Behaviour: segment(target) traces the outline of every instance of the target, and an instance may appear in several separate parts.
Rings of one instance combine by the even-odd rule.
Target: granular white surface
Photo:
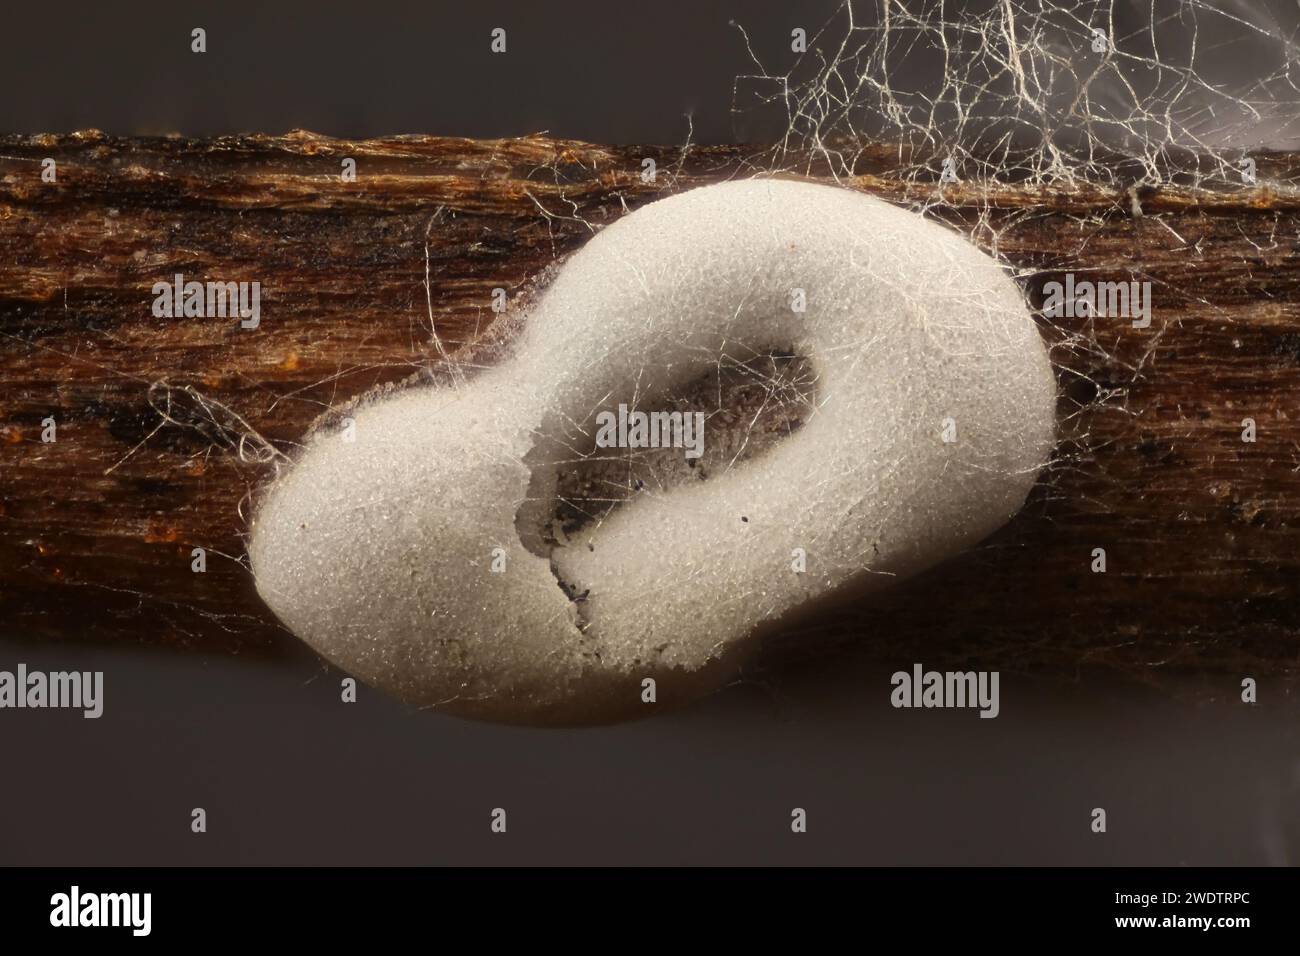
[[[705,692],[725,680],[752,630],[838,588],[884,584],[925,568],[982,539],[1019,510],[1054,442],[1055,386],[1045,348],[1018,288],[995,262],[962,237],[917,215],[844,188],[758,178],[701,188],[644,207],[603,230],[567,262],[528,320],[511,358],[456,388],[419,388],[372,403],[355,414],[355,441],[336,433],[319,437],[269,492],[256,517],[249,550],[259,592],[289,629],[338,666],[415,704],[506,720],[581,722],[652,711],[642,700],[642,678],[655,678],[659,704]],[[817,407],[802,427],[770,452],[707,480],[640,496],[562,547],[548,543],[556,463],[592,447],[597,412],[635,401],[647,409],[731,355],[742,357],[782,349],[807,357],[817,372]],[[806,312],[790,309],[794,289],[806,293]],[[806,552],[806,572],[791,570],[796,548]],[[492,571],[495,548],[504,549],[504,572]]]

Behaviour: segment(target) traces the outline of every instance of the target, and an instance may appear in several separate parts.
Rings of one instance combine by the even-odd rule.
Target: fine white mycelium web
[[[1043,185],[1158,185],[1172,180],[1211,187],[1241,181],[1239,162],[1250,148],[1292,146],[1300,129],[1300,91],[1296,86],[1300,13],[1294,6],[1245,0],[973,0],[967,3],[876,1],[843,4],[825,24],[804,24],[807,52],[783,54],[781,67],[758,54],[744,24],[737,22],[756,70],[735,80],[736,112],[777,118],[785,130],[764,154],[768,168],[824,167],[834,177],[853,177],[866,150],[882,142],[897,152],[891,173],[903,182],[933,183],[936,160],[950,160],[962,180]]]

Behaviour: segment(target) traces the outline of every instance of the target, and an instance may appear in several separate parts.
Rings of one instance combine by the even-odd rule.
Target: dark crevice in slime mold
[[[669,494],[675,486],[701,481],[762,456],[802,426],[812,413],[817,399],[816,371],[810,359],[787,352],[767,352],[743,361],[722,357],[714,367],[685,385],[660,395],[610,396],[581,427],[540,434],[524,460],[532,473],[527,496],[516,515],[516,529],[526,550],[549,560],[557,547],[597,547],[588,537],[612,513],[643,495]],[[616,412],[621,401],[632,411],[704,414],[704,429],[698,457],[687,456],[683,447],[597,447],[597,414],[602,411]],[[584,605],[591,595],[582,587],[557,576],[557,584],[573,604],[579,630],[585,629]]]

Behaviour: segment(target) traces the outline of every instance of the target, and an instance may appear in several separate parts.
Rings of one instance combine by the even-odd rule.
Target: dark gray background
[[[1253,709],[1236,702],[1235,679],[1226,676],[1222,703],[1190,705],[1129,686],[1064,686],[1003,677],[1001,717],[987,721],[972,712],[893,710],[887,673],[856,665],[851,655],[786,672],[776,686],[741,685],[678,714],[612,727],[560,730],[501,727],[410,711],[363,687],[356,705],[339,702],[339,674],[304,658],[288,667],[209,657],[68,649],[55,653],[0,648],[0,665],[105,669],[105,715],[96,721],[60,711],[0,711],[2,862],[130,865],[171,863],[382,864],[496,863],[1185,864],[1295,863],[1300,839],[1294,710],[1271,702]],[[491,835],[488,816],[495,806],[508,810],[508,833]],[[1108,811],[1108,833],[1090,833],[1090,810],[1099,805]],[[190,833],[190,809],[208,810],[208,833]],[[808,833],[790,833],[790,810],[808,810]]]
[[[199,136],[246,132],[282,133],[297,127],[347,138],[417,132],[492,138],[540,132],[601,142],[677,143],[685,139],[692,114],[696,141],[714,143],[763,137],[764,128],[731,121],[733,79],[754,67],[733,19],[747,28],[756,53],[788,63],[791,27],[803,25],[810,35],[836,12],[838,3],[700,2],[637,4],[592,0],[568,3],[519,2],[427,3],[368,1],[361,3],[243,3],[13,4],[0,37],[0,132],[64,132],[91,126],[114,134],[181,134]],[[496,56],[489,51],[490,31],[498,25],[508,30],[508,54]],[[207,29],[208,52],[200,56],[190,52],[190,30],[198,25]]]
[[[98,722],[65,712],[0,710],[0,864],[237,863],[1019,863],[1274,864],[1300,860],[1300,752],[1296,706],[1263,680],[1258,708],[1237,701],[1239,674],[1211,675],[1184,696],[1175,682],[1158,689],[1095,679],[1072,685],[1003,674],[1002,716],[890,709],[888,670],[859,665],[851,654],[789,670],[769,686],[741,685],[677,714],[625,726],[563,731],[500,727],[412,712],[364,688],[356,705],[339,703],[339,676],[301,649],[281,663],[78,645],[36,648],[0,626],[0,666],[106,671],[106,711]],[[77,4],[12,6],[0,39],[0,131],[65,131],[92,126],[117,134],[280,132],[299,126],[342,137],[414,132],[499,137],[538,131],[600,141],[680,143],[691,113],[697,143],[762,138],[764,119],[732,117],[732,80],[751,66],[732,17],[745,24],[757,49],[778,61],[794,24],[814,29],[836,4],[393,4],[359,4]],[[486,35],[497,24],[509,28],[510,54],[492,58]],[[507,835],[489,834],[489,811],[500,805],[510,814]],[[788,828],[792,806],[808,809],[809,833],[795,837]],[[1109,833],[1091,834],[1089,811],[1100,805],[1109,813]],[[208,29],[209,54],[189,53],[189,29]],[[190,833],[190,808],[207,809],[209,833]]]

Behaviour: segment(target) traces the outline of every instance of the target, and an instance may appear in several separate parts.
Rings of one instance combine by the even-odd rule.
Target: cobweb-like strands
[[[830,21],[808,35],[806,48],[786,70],[762,62],[742,24],[738,24],[757,70],[736,80],[735,111],[743,116],[759,106],[783,114],[786,130],[765,157],[772,169],[824,164],[836,178],[855,176],[866,148],[884,142],[896,151],[902,181],[934,182],[945,164],[963,180],[1077,185],[1082,182],[1115,186],[1164,183],[1175,177],[1197,185],[1240,184],[1244,148],[1292,145],[1300,128],[1300,91],[1296,84],[1296,9],[1285,26],[1261,4],[1187,0],[953,3],[880,1],[869,4],[846,3]]]

